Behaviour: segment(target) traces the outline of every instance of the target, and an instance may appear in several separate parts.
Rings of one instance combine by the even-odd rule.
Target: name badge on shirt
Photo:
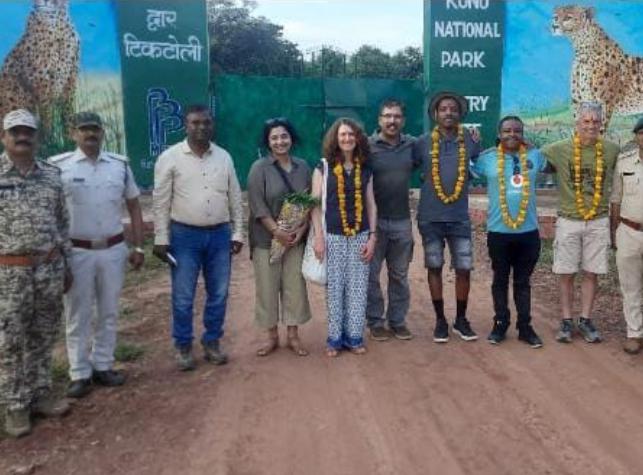
[[[72,180],[72,182],[77,183],[81,183],[85,182],[85,178],[78,178],[74,177]]]
[[[9,185],[0,185],[0,199],[10,200],[11,199],[19,199],[19,192],[15,184],[11,184]]]
[[[521,188],[523,185],[524,180],[522,174],[512,175],[511,182],[512,186],[516,188]]]

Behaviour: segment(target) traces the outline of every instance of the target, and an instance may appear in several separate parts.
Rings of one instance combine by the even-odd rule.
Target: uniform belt
[[[88,240],[76,239],[71,238],[72,246],[85,249],[96,250],[106,249],[111,247],[124,241],[124,236],[123,232],[105,239]]]
[[[640,223],[635,222],[628,219],[627,218],[619,217],[620,222],[637,231],[643,231],[643,225]]]
[[[38,253],[34,253],[26,255],[0,255],[0,265],[7,266],[30,267],[37,267],[43,264],[52,262],[60,257],[61,255],[59,248],[55,247],[47,252]]]

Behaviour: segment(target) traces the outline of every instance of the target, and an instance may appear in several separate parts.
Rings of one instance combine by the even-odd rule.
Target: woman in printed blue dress
[[[313,172],[313,196],[321,197],[323,180],[327,180],[327,202],[325,215],[326,229],[322,232],[321,208],[317,207],[312,215],[315,234],[314,249],[318,260],[327,255],[327,292],[328,324],[327,355],[331,357],[338,356],[340,350],[347,349],[355,354],[364,354],[366,350],[363,338],[369,269],[369,263],[374,253],[376,237],[376,207],[374,198],[371,172],[366,163],[369,151],[367,138],[362,129],[355,121],[347,118],[340,118],[330,127],[323,140],[323,154],[328,163],[328,177],[324,176],[322,163]]]
[[[513,270],[513,293],[517,314],[518,338],[534,348],[542,347],[542,342],[531,325],[531,299],[530,278],[539,257],[541,244],[539,234],[536,201],[536,175],[545,169],[547,163],[540,151],[526,144],[524,138],[524,124],[518,116],[506,116],[499,121],[497,146],[484,152],[472,164],[471,169],[474,175],[487,177],[488,198],[487,233],[487,245],[493,271],[492,294],[495,312],[492,330],[488,337],[489,343],[498,344],[505,339],[510,323],[510,311],[508,305],[509,274]]]

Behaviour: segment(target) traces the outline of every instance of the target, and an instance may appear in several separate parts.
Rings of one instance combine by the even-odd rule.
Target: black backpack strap
[[[288,190],[289,193],[293,193],[296,191],[295,190],[282,167],[279,165],[277,161],[273,161],[273,165],[281,177]]]

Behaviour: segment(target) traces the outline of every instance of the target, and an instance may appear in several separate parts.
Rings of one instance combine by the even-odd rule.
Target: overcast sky
[[[408,46],[421,47],[423,26],[423,0],[258,0],[255,14],[265,16],[273,22],[284,27],[284,36],[298,45],[303,50],[329,44],[349,53],[353,52],[362,44],[369,44],[391,53]]]

